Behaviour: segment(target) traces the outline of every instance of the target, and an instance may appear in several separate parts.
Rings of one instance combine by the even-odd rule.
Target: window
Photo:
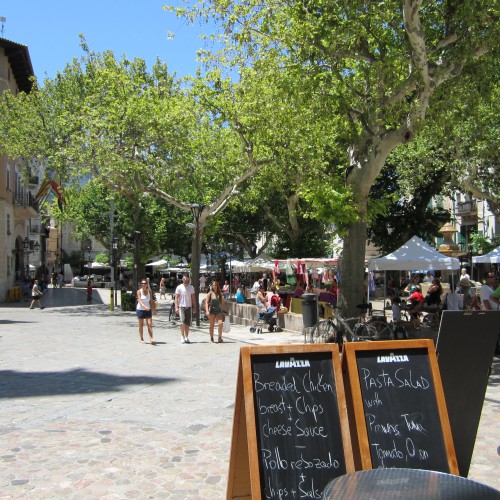
[[[7,220],[6,218],[7,226],[7,234],[8,236],[11,235],[10,220],[10,214],[7,214]]]

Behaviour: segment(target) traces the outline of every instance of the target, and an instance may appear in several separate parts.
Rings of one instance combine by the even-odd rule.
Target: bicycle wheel
[[[352,340],[354,341],[367,340],[377,340],[377,333],[376,329],[371,326],[367,323],[358,323],[353,327],[353,332],[354,336]]]
[[[334,324],[329,320],[322,321],[315,326],[312,332],[311,337],[313,343],[338,343],[339,336],[338,331]]]
[[[176,318],[175,309],[175,305],[176,304],[172,303],[170,308],[169,315],[169,321]]]
[[[384,321],[377,320],[373,320],[368,322],[369,326],[375,331],[375,337],[379,340],[393,340],[394,336],[392,328]]]

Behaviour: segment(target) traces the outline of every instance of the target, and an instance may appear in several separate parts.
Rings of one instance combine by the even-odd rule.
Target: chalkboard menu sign
[[[242,348],[241,359],[241,378],[238,383],[243,385],[246,424],[244,434],[241,428],[241,414],[238,402],[238,389],[235,413],[235,428],[240,427],[239,431],[233,430],[232,463],[228,485],[228,498],[244,497],[278,499],[321,498],[323,490],[331,480],[353,470],[353,465],[338,347],[333,344],[312,346],[274,346]],[[247,440],[249,477],[247,486],[241,482],[241,470],[238,484],[237,457],[242,448],[241,438],[245,433]],[[240,456],[240,465],[247,466]],[[239,412],[240,418],[236,421]]]
[[[357,436],[355,440],[360,447],[361,468],[401,468],[424,469],[457,474],[456,461],[434,348],[432,341],[378,342],[346,345],[345,360],[349,373],[350,395],[355,416]]]

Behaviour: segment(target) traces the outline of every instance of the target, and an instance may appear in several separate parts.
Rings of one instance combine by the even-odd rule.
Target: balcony
[[[477,205],[476,200],[468,200],[466,201],[457,203],[456,212],[457,216],[464,216],[477,215]]]
[[[17,218],[34,218],[38,216],[39,210],[39,203],[34,200],[34,196],[28,192],[18,192],[14,194],[13,198],[14,216]]]

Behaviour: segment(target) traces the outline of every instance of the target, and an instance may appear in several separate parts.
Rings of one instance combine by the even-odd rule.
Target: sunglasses
[[[147,283],[146,282],[142,282],[141,285],[147,285]]]

